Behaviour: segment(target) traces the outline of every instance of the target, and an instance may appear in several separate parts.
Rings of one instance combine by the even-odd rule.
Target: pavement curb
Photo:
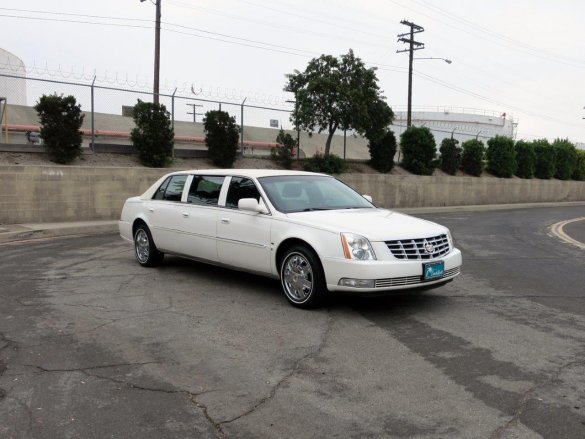
[[[92,221],[90,222],[60,223],[42,224],[29,224],[7,225],[0,226],[0,244],[16,242],[68,236],[91,235],[113,233],[118,232],[118,221]]]

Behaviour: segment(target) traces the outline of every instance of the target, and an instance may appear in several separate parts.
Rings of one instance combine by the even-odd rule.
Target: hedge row
[[[402,165],[409,171],[419,175],[430,175],[436,167],[451,175],[455,175],[459,169],[470,175],[480,176],[485,168],[496,177],[509,178],[515,176],[526,179],[535,178],[545,179],[556,178],[562,180],[576,180],[585,181],[585,151],[579,150],[567,139],[557,139],[551,144],[545,139],[535,140],[531,142],[523,140],[515,141],[509,137],[497,136],[488,140],[486,147],[482,141],[475,139],[464,141],[460,148],[456,139],[449,138],[443,139],[439,150],[440,154],[436,159],[436,145],[430,129],[425,127],[409,127],[401,136],[401,148],[403,155]]]

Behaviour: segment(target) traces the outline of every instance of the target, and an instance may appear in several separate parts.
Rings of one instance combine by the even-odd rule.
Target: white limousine
[[[459,275],[462,262],[461,252],[455,248],[449,229],[435,223],[376,207],[369,196],[361,195],[340,181],[328,175],[297,171],[217,169],[176,172],[164,176],[140,196],[129,198],[124,204],[119,225],[121,237],[134,243],[135,255],[139,264],[150,267],[159,264],[166,253],[278,278],[286,297],[292,305],[307,308],[319,305],[328,291],[375,293],[411,288],[440,286]]]

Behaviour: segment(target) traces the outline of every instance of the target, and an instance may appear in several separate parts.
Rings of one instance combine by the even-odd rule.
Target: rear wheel
[[[326,296],[326,289],[325,280],[321,264],[316,254],[311,249],[304,245],[297,245],[287,250],[281,262],[280,271],[280,278],[282,287],[286,297],[292,305],[303,308],[313,308],[323,304]]]
[[[164,254],[157,249],[152,238],[152,236],[148,228],[145,224],[141,224],[137,228],[134,234],[134,246],[136,259],[140,265],[147,267],[152,267],[160,264],[164,258]]]

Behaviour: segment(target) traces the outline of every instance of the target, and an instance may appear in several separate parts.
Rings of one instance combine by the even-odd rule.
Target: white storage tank
[[[7,75],[23,77],[26,75],[26,69],[22,60],[12,53],[0,48],[0,97],[6,98],[7,104],[12,105],[27,105],[26,79],[20,78],[11,78],[3,75]]]

